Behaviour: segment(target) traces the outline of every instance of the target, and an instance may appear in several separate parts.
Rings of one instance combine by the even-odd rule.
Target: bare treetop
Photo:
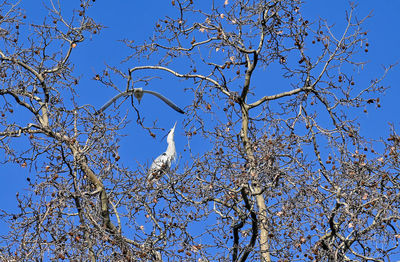
[[[72,11],[62,9],[59,2],[49,1],[47,15],[39,25],[29,21],[20,5],[5,0],[0,3],[0,97],[0,146],[3,162],[30,169],[34,177],[28,179],[29,190],[16,195],[18,208],[13,211],[1,209],[1,219],[9,225],[9,233],[0,237],[0,258],[6,261],[66,260],[73,261],[376,261],[387,261],[398,256],[400,187],[398,180],[400,139],[393,126],[389,138],[373,140],[361,134],[356,112],[369,105],[381,106],[380,97],[387,88],[381,84],[391,65],[372,76],[368,84],[359,80],[358,72],[362,70],[368,58],[368,30],[362,26],[368,17],[357,17],[356,5],[350,5],[345,14],[344,26],[336,26],[316,16],[304,16],[302,1],[227,1],[170,1],[175,11],[160,18],[145,41],[142,36],[122,41],[128,47],[122,65],[107,64],[103,72],[94,74],[92,84],[115,90],[114,96],[102,99],[107,103],[99,109],[79,102],[80,82],[72,54],[79,45],[101,32],[104,27],[89,16],[95,1],[83,1]],[[176,112],[185,113],[179,132],[186,135],[187,145],[178,155],[176,166],[170,167],[176,155],[173,126],[167,138],[168,147],[163,162],[169,173],[160,172],[156,187],[146,182],[149,168],[144,162],[131,167],[122,162],[119,149],[126,125],[132,118],[153,137],[155,130],[164,128],[156,121]],[[150,119],[133,100],[133,95],[140,101],[144,93],[153,94],[170,107]],[[170,86],[163,85],[160,92],[153,91],[152,84],[161,78],[175,79],[187,83],[181,91],[191,95],[184,112]],[[121,98],[129,98],[135,113],[121,114]],[[141,153],[141,148],[133,144],[129,158]],[[134,140],[136,131],[129,130]]]

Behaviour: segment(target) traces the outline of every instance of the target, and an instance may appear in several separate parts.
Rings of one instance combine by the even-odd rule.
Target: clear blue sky
[[[128,50],[117,40],[124,39],[134,39],[138,43],[151,36],[157,19],[174,14],[170,1],[111,1],[97,0],[89,12],[96,21],[106,26],[100,35],[94,36],[92,40],[78,45],[71,58],[75,65],[75,75],[80,75],[82,80],[77,88],[80,104],[91,104],[98,108],[108,99],[116,94],[114,90],[106,89],[97,82],[92,79],[94,75],[104,69],[106,64],[118,66],[125,70],[136,65],[132,63],[118,64],[128,54]],[[150,163],[154,157],[165,150],[167,141],[161,139],[172,126],[174,122],[178,121],[176,139],[178,154],[182,156],[182,161],[190,161],[187,154],[182,150],[189,144],[181,128],[181,122],[185,117],[167,108],[165,104],[156,102],[154,97],[146,97],[138,107],[148,122],[158,120],[159,126],[164,127],[165,131],[158,132],[156,140],[152,138],[135,123],[136,115],[134,111],[130,110],[131,123],[124,131],[127,137],[120,149],[121,162],[134,166],[138,163]],[[363,25],[367,29],[370,46],[368,56],[370,62],[358,76],[368,79],[373,75],[379,76],[383,70],[383,66],[395,63],[400,60],[400,48],[399,19],[400,1],[394,0],[377,1],[369,0],[358,0],[357,14],[362,17],[372,12],[373,16]],[[360,114],[361,130],[366,135],[377,138],[387,135],[389,129],[388,122],[393,122],[398,129],[400,125],[399,117],[400,113],[399,101],[400,66],[396,66],[388,75],[383,84],[393,87],[381,99],[382,109],[375,110],[372,104],[367,114]],[[26,180],[29,171],[18,166],[6,165],[1,167],[0,183],[7,186],[0,191],[0,198],[8,201],[2,201],[4,210],[16,208],[15,194],[17,191],[22,192],[29,186]],[[311,0],[304,5],[304,13],[311,21],[316,19],[320,16],[326,18],[330,23],[342,28],[345,16],[345,11],[349,6],[348,1],[340,0],[331,1]],[[184,107],[188,104],[191,98],[190,94],[182,92],[191,82],[186,82],[170,77],[155,82],[154,86],[147,87],[158,91],[173,99],[179,106]],[[28,17],[38,21],[47,13],[39,3],[43,1],[22,0],[22,6],[26,7]],[[62,1],[66,6],[66,12],[74,4],[79,5],[78,1]],[[192,141],[191,148],[202,147],[201,141]],[[0,232],[7,230],[1,223]],[[129,111],[129,101],[123,109]]]
[[[132,2],[122,1],[96,1],[96,5],[92,9],[93,17],[106,26],[101,35],[86,43],[81,48],[77,48],[76,57],[77,72],[81,71],[85,79],[91,79],[96,72],[104,69],[104,64],[119,65],[119,61],[127,54],[128,50],[123,48],[122,44],[114,41],[118,39],[133,39],[138,42],[152,36],[154,27],[157,20],[167,15],[173,15],[175,10],[171,5],[170,1],[136,1]],[[361,18],[372,12],[372,17],[363,25],[367,29],[370,46],[367,58],[370,62],[357,77],[364,77],[369,80],[373,75],[380,76],[383,71],[383,66],[395,63],[400,60],[400,50],[398,46],[400,39],[397,28],[400,24],[396,10],[400,10],[400,2],[392,0],[379,2],[364,0],[358,2],[357,15]],[[374,111],[372,104],[368,110],[368,114],[360,114],[360,120],[363,125],[360,131],[378,138],[381,133],[388,133],[388,122],[393,122],[398,126],[399,122],[398,117],[400,110],[396,102],[400,95],[399,84],[400,67],[396,67],[389,74],[383,84],[393,86],[381,100],[382,108]],[[186,137],[180,135],[179,122],[183,117],[170,110],[163,103],[157,103],[153,97],[146,97],[140,106],[147,121],[158,120],[161,126],[169,129],[177,119],[178,125],[176,141],[178,148],[182,150],[187,143]],[[307,2],[304,6],[304,15],[316,20],[320,16],[325,18],[332,24],[336,24],[339,32],[344,25],[345,11],[349,6],[348,1],[314,1]],[[134,154],[129,145],[121,148],[121,155],[125,152],[127,157],[131,157],[141,161],[150,161],[156,152],[164,152],[165,140],[160,142],[160,137],[166,134],[161,132],[155,140],[149,137],[147,133],[136,126],[134,121],[126,131],[127,134],[139,137],[137,147],[149,149],[149,152],[143,151]],[[185,93],[181,90],[192,83],[168,77],[163,79],[148,87],[167,95],[182,107],[186,106],[191,98],[190,94]],[[89,103],[100,107],[106,99],[116,93],[112,90],[106,90],[93,81],[88,81],[86,86],[81,86],[81,103]],[[124,68],[132,67],[138,64],[127,63],[120,67]],[[100,96],[93,95],[101,92]],[[164,113],[160,118],[160,112]],[[133,112],[132,117],[136,117]]]

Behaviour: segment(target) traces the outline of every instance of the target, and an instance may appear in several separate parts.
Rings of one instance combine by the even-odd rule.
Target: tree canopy
[[[398,255],[400,190],[399,169],[400,138],[392,125],[388,137],[370,138],[360,132],[359,114],[369,106],[381,107],[381,97],[388,87],[382,83],[393,65],[388,65],[367,80],[358,77],[368,61],[369,39],[364,23],[371,15],[359,17],[354,3],[343,9],[343,26],[338,26],[317,16],[304,15],[302,1],[293,0],[247,1],[238,0],[212,1],[171,0],[173,11],[158,19],[152,33],[132,39],[118,39],[125,53],[120,64],[107,63],[101,72],[94,72],[91,83],[101,89],[113,90],[115,96],[106,97],[99,92],[92,95],[104,97],[105,108],[82,103],[80,72],[75,69],[74,54],[84,42],[92,41],[108,27],[92,17],[91,11],[98,2],[82,0],[70,10],[57,1],[45,1],[46,14],[39,22],[29,19],[19,1],[2,0],[0,6],[0,97],[0,136],[1,162],[29,169],[33,177],[28,179],[29,189],[16,194],[18,208],[12,211],[1,208],[1,218],[10,228],[0,236],[0,258],[6,261],[70,260],[77,261],[388,261]],[[133,137],[131,151],[138,155],[142,151],[134,142],[135,132],[143,128],[151,137],[174,126],[160,126],[156,119],[175,114],[180,122],[175,132],[185,136],[184,155],[155,183],[146,182],[149,165],[138,162],[131,166],[122,161],[119,149],[128,132]],[[185,106],[183,116],[166,106],[149,120],[134,97],[138,87],[152,93],[152,83],[161,79],[175,79],[186,83],[183,89],[167,87],[159,91],[176,111],[182,110],[171,102]],[[187,94],[191,101],[181,101],[178,92]],[[135,125],[136,131],[125,131],[131,120]],[[155,150],[153,158],[161,153]]]

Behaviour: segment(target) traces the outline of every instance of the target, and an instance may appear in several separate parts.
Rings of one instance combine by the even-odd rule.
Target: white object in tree
[[[151,182],[154,179],[159,179],[159,178],[170,170],[171,164],[176,158],[176,150],[174,140],[174,134],[176,123],[176,121],[173,127],[168,134],[167,139],[168,146],[165,152],[163,153],[154,160],[149,170],[147,177],[147,181]]]

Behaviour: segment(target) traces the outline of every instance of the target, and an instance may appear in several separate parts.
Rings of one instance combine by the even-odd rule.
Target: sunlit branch
[[[197,79],[201,79],[211,83],[227,96],[230,96],[230,93],[226,90],[215,80],[209,77],[203,75],[197,74],[181,74],[169,68],[161,66],[139,66],[133,68],[129,70],[130,74],[138,70],[143,70],[147,69],[160,70],[168,72],[179,78],[184,78],[189,79],[187,78]]]
[[[278,99],[283,97],[290,96],[297,94],[301,92],[307,92],[312,90],[314,88],[310,86],[307,87],[304,87],[295,89],[290,91],[285,92],[274,95],[269,96],[265,96],[259,100],[255,102],[248,105],[250,109],[258,106],[267,101],[274,100]]]
[[[250,212],[252,233],[250,241],[244,249],[244,251],[239,261],[242,262],[246,261],[250,253],[253,249],[255,245],[258,235],[258,220],[256,212],[253,210],[252,205],[251,205],[247,196],[246,188],[242,188],[241,190],[241,194],[243,198],[245,204],[245,208]]]
[[[43,73],[39,73],[30,66],[23,62],[17,59],[11,57],[7,57],[0,49],[0,55],[3,60],[9,61],[13,63],[17,64],[25,69],[34,75],[40,82],[43,88],[45,96],[45,98],[46,104],[49,100],[49,91],[45,83],[45,80],[43,76]]]
[[[19,129],[15,130],[5,131],[0,132],[0,140],[1,140],[7,137],[20,137],[22,133],[23,134],[27,133],[29,134],[42,133],[39,126],[36,125],[31,123],[32,124],[29,124],[25,127],[16,127]],[[32,129],[32,127],[34,128],[36,129]]]

